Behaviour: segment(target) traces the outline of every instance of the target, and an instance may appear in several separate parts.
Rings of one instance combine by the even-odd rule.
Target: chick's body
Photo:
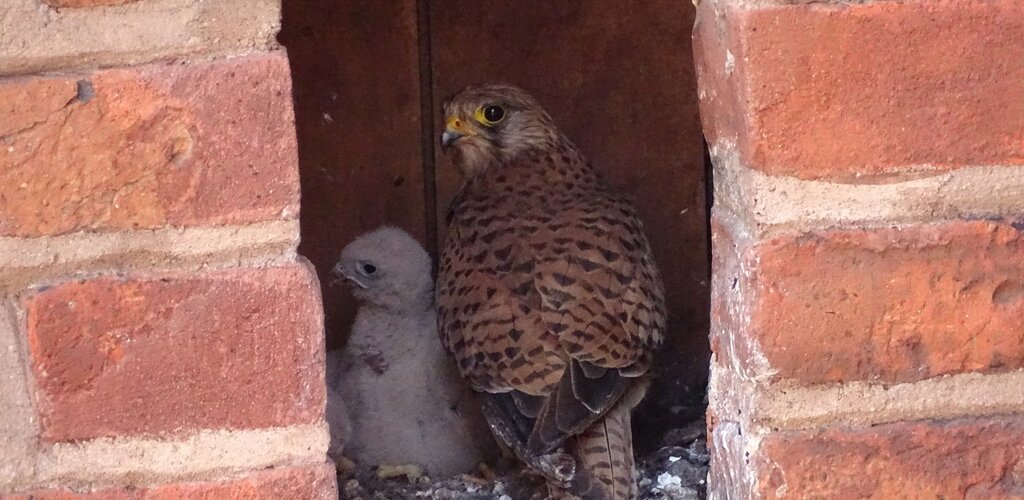
[[[328,383],[336,386],[344,401],[351,423],[351,434],[345,445],[345,455],[365,464],[420,464],[433,474],[447,475],[472,470],[478,462],[488,457],[487,430],[471,393],[444,352],[437,336],[429,258],[420,245],[408,234],[394,228],[385,228],[365,235],[346,247],[336,270],[350,281],[360,305],[349,340],[340,356],[336,378]]]

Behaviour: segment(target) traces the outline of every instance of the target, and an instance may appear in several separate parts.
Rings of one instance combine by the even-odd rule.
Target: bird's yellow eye
[[[488,126],[492,126],[502,121],[506,115],[505,111],[501,106],[495,105],[489,105],[478,108],[475,113],[476,120],[482,124]]]

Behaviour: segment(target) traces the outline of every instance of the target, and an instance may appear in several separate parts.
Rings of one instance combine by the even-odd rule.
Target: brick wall
[[[333,467],[325,462],[327,435],[324,421],[322,308],[316,275],[307,261],[297,257],[299,182],[287,55],[273,41],[279,25],[279,0],[5,0],[0,11],[0,498],[330,498],[337,495]]]
[[[1024,496],[1024,239],[1024,67],[1024,2],[1017,0],[969,0],[822,2],[705,0],[699,7],[695,37],[702,114],[715,168],[716,199],[713,214],[712,371],[711,396],[712,496],[719,498],[1004,498]]]

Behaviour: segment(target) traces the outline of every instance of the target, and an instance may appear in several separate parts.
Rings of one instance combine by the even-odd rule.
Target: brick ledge
[[[109,488],[137,488],[184,481],[203,481],[242,476],[254,470],[281,466],[324,463],[329,439],[326,422],[312,424],[253,430],[204,430],[180,440],[126,438],[104,438],[74,443],[59,443],[46,447],[35,456],[8,457],[12,459],[34,460],[35,476],[10,478],[2,487],[13,491],[25,491],[60,487],[75,490],[95,490]]]
[[[833,424],[856,426],[867,426],[913,420],[1024,414],[1024,370],[990,374],[969,373],[941,376],[914,382],[888,385],[879,383],[857,382],[811,386],[801,386],[792,381],[758,382],[744,379],[713,361],[709,386],[711,405],[716,420],[739,422],[744,429],[758,426],[782,430],[810,429]]]
[[[135,230],[103,233],[79,232],[57,236],[32,238],[0,237],[0,291],[18,291],[32,284],[43,283],[72,274],[76,276],[101,274],[110,268],[120,272],[137,269],[156,271],[201,265],[216,269],[219,263],[234,266],[250,264],[269,264],[281,260],[294,261],[294,250],[299,240],[299,221],[294,219],[262,222],[238,226],[175,228],[171,227],[153,230]]]

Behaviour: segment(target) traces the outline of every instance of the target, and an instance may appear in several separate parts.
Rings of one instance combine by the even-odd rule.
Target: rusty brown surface
[[[343,247],[359,234],[387,223],[410,231],[421,243],[425,234],[417,41],[415,0],[366,0],[339,2],[324,0],[283,0],[283,27],[279,38],[288,49],[292,68],[302,189],[300,252],[314,262],[323,283],[328,346],[339,347],[347,337],[356,306],[344,286],[330,286],[330,270]]]

